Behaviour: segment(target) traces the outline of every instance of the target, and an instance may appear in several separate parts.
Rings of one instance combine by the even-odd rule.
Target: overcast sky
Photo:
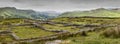
[[[0,0],[0,7],[14,7],[22,9],[31,9],[39,11],[54,11],[63,12],[68,11],[81,10],[81,11],[84,10],[88,10],[98,8],[104,8],[102,7],[107,8],[119,8],[120,6],[120,0]]]

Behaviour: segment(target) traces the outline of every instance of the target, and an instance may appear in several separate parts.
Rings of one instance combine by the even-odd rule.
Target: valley
[[[25,14],[23,14],[23,11],[24,10],[18,10],[20,11],[16,14],[15,10],[19,11],[16,9],[11,11],[15,11],[11,14],[8,14],[8,10],[10,13],[12,8],[8,8],[7,12],[4,9],[5,13],[3,12],[0,13],[0,18],[4,18],[2,19],[0,19],[0,44],[48,44],[52,43],[61,44],[115,44],[119,44],[120,36],[120,20],[119,11],[117,10],[112,10],[102,9],[98,9],[90,11],[79,12],[79,10],[76,14],[76,12],[69,12],[63,13],[60,15],[56,16],[53,15],[51,19],[51,16],[49,16],[51,12],[45,13],[43,12],[38,14],[40,15],[44,15],[42,16],[39,17],[44,17],[45,18],[36,18],[38,17],[40,16],[35,15],[37,13],[35,12],[31,13],[27,14],[29,12],[26,9]],[[21,16],[21,15],[27,15],[27,16],[22,17],[18,17]],[[37,16],[37,17],[31,17],[31,15],[33,15]],[[10,19],[9,17],[6,17],[10,15]],[[22,13],[22,14],[18,14],[18,13]],[[7,14],[7,16],[3,16],[6,15]],[[15,15],[16,15],[18,16],[14,16]],[[47,17],[45,16],[48,15]],[[26,10],[27,12],[26,14]],[[30,14],[30,18],[29,16]]]
[[[44,41],[59,40],[57,39],[65,41],[68,40],[72,41],[68,43],[71,44],[79,44],[80,41],[82,43],[80,44],[84,44],[86,43],[86,44],[90,43],[92,44],[98,42],[98,43],[100,42],[101,44],[104,43],[108,43],[107,39],[110,40],[112,41],[110,42],[119,42],[117,41],[111,40],[113,39],[117,38],[116,37],[114,38],[114,36],[112,37],[111,38],[112,35],[107,36],[109,38],[107,38],[106,39],[106,35],[102,34],[106,32],[105,31],[109,29],[109,30],[114,29],[119,29],[120,19],[120,18],[100,18],[90,17],[92,18],[88,17],[90,18],[82,17],[69,18],[65,17],[67,18],[59,18],[53,19],[46,21],[35,20],[29,19],[22,19],[18,18],[8,19],[4,19],[0,21],[0,28],[1,26],[0,31],[1,29],[0,33],[1,39],[2,41],[0,41],[1,43],[3,42],[3,44],[6,40],[6,43],[43,43],[39,41],[43,41],[46,42]],[[3,41],[2,39],[4,36],[4,40]],[[103,40],[106,40],[106,41],[103,42]],[[74,21],[75,23],[71,23]],[[77,21],[79,23],[76,23]],[[112,34],[114,35],[116,33]],[[119,33],[118,31],[117,33]],[[116,36],[118,37],[120,36]],[[118,38],[117,40],[119,40]],[[87,43],[85,42],[89,42]],[[82,22],[84,23],[81,23]],[[95,37],[92,37],[93,36]]]

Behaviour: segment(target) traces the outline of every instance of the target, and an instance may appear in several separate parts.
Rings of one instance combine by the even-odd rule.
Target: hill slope
[[[0,20],[0,42],[3,43],[10,43],[12,44],[14,42],[19,44],[23,44],[24,43],[29,44],[38,43],[43,44],[53,41],[53,42],[60,39],[61,43],[65,44],[63,43],[67,41],[71,41],[67,43],[70,44],[100,44],[98,43],[102,44],[106,44],[106,43],[110,44],[117,43],[115,44],[120,44],[119,39],[120,41],[120,38],[117,38],[116,40],[116,36],[119,37],[120,37],[119,35],[120,35],[119,29],[120,25],[120,18],[101,18],[103,17],[97,18],[99,17],[94,18],[74,17],[76,18],[72,17],[74,18],[64,17],[66,18],[60,18],[54,19],[50,21],[43,21],[28,19],[18,19],[12,18],[14,19],[8,19]],[[83,25],[79,23],[84,23],[84,25]],[[107,34],[108,34],[108,36],[104,36]],[[114,31],[109,31],[109,30],[113,30]],[[110,37],[114,37],[115,38],[110,38]],[[115,32],[114,30],[115,28]],[[107,33],[106,31],[107,29]],[[101,25],[98,25],[99,24]]]
[[[120,17],[120,11],[116,10],[109,9],[99,8],[99,9],[88,11],[80,11],[68,12],[64,13],[58,17],[81,17],[86,16],[99,17]]]
[[[10,18],[24,18],[37,19],[45,19],[53,17],[51,16],[47,16],[49,15],[40,14],[43,12],[38,12],[31,10],[20,10],[13,7],[3,7],[5,8],[0,8],[0,17],[1,19]]]

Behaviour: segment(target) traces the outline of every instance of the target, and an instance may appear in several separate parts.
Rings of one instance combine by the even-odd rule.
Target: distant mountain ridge
[[[120,9],[119,8],[113,9],[108,9],[101,8],[97,9],[89,11],[76,11],[70,12],[66,12],[59,16],[60,17],[82,17],[86,16],[95,17],[120,17]]]
[[[62,14],[58,12],[54,11],[48,11],[40,12],[32,10],[25,10],[17,9],[14,7],[2,7],[4,8],[0,8],[0,19],[13,18],[26,18],[33,19],[44,20],[58,17],[86,17],[84,16],[91,17],[120,17],[120,8],[111,9],[107,9],[101,8],[89,11],[75,11],[62,13]]]
[[[45,19],[54,18],[56,16],[49,16],[49,14],[50,14],[52,13],[47,14],[45,14],[49,12],[43,12],[45,13],[41,12],[37,12],[32,10],[25,10],[17,9],[14,7],[2,7],[4,8],[0,8],[0,19],[11,18],[23,18],[36,19]],[[57,13],[53,13],[51,14],[57,15]]]

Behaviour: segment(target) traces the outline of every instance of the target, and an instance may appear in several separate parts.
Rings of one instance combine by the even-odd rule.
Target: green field
[[[83,36],[79,35],[67,38],[68,39],[63,40],[62,44],[119,44],[120,42],[119,43],[120,38],[119,34],[120,36],[119,32],[120,33],[119,29],[120,29],[119,27],[120,22],[120,18],[116,18],[102,17],[60,17],[62,18],[58,18],[50,20],[50,21],[55,22],[59,22],[71,24],[86,25],[111,25],[112,27],[108,27],[96,28],[96,31],[89,32],[85,33],[87,34],[87,36]],[[115,26],[114,28],[114,25],[119,25],[117,26]]]
[[[41,29],[29,26],[18,26],[14,27],[12,31],[14,32],[12,33],[14,33],[19,37],[21,38],[19,39],[26,39],[39,37],[41,37],[48,36],[56,33],[52,32],[48,32]]]
[[[73,18],[65,17],[61,17],[63,18],[58,18],[50,20],[50,21],[55,22],[61,22],[65,23],[78,24],[89,24],[93,25],[91,24],[95,25],[108,24],[120,24],[120,18],[110,18],[104,17],[106,18],[102,17],[101,18],[93,17],[88,17],[90,18],[84,17],[71,17]]]
[[[57,35],[61,38],[56,38],[62,40],[61,44],[112,44],[116,43],[114,44],[119,44],[120,36],[119,37],[120,33],[120,29],[119,31],[120,27],[119,29],[120,25],[119,27],[120,22],[120,18],[109,18],[103,17],[105,18],[101,17],[97,18],[98,17],[87,17],[89,18],[83,17],[73,17],[71,18],[67,17],[61,17],[63,18],[58,18],[50,20],[49,20],[49,22],[53,22],[53,24],[47,23],[41,23],[41,24],[39,23],[37,24],[44,28],[46,29],[44,30],[38,26],[34,24],[29,23],[31,22],[24,22],[23,20],[25,19],[13,19],[15,20],[9,19],[1,20],[0,23],[1,23],[0,30],[1,32],[9,29],[12,33],[13,33],[18,37],[21,39],[28,39],[40,37],[45,37],[51,35],[53,35],[58,33],[60,32],[51,32],[54,31],[67,31],[71,33],[69,34],[74,33],[75,33],[81,30],[85,30],[94,28],[96,30],[88,31],[87,31],[83,34],[86,34],[86,36],[84,36],[80,33],[81,34],[77,34],[68,36],[66,37],[68,38],[64,38],[67,36],[64,35],[65,36]],[[7,34],[4,35],[4,34],[5,33],[1,34],[0,38],[0,42],[1,42],[7,41],[5,42],[13,41],[17,41],[13,39],[14,37],[9,36],[10,34],[11,33]],[[17,26],[7,25],[9,24],[25,24],[25,25],[18,25],[19,26],[15,25]],[[29,20],[33,23],[36,22],[42,22],[42,21],[33,20]],[[66,25],[67,24],[77,24],[77,26],[75,25],[66,26]],[[89,27],[92,25],[100,25],[97,27]],[[82,26],[84,25],[89,25],[88,27]],[[99,26],[103,25],[106,27],[101,27]],[[39,41],[35,42],[38,43],[42,43]],[[26,24],[26,23],[28,24],[32,24],[31,25],[26,25]],[[111,26],[105,26],[107,25],[113,25]],[[45,42],[49,41],[49,39],[45,41]],[[64,43],[67,41],[69,43]],[[48,21],[44,21],[44,22],[48,22]],[[7,22],[8,24],[4,23]],[[56,23],[59,22],[61,23]],[[63,23],[67,23],[65,24]],[[57,36],[56,34],[55,36]],[[33,43],[35,43],[34,41]],[[51,39],[50,40],[51,42]]]
[[[43,27],[45,27],[45,29],[50,30],[58,30],[59,31],[64,30],[72,33],[77,32],[81,29],[79,28],[74,27],[76,26],[64,26],[61,24],[56,24],[56,26],[54,25],[46,24],[42,24]]]
[[[78,11],[66,12],[59,16],[60,17],[82,17],[86,16],[97,17],[120,17],[119,13],[120,15],[120,11],[115,10],[111,10],[102,8],[98,8],[100,9],[97,9],[89,11]]]
[[[59,44],[120,44],[120,12],[119,10],[109,9],[100,8],[95,10],[87,11],[74,11],[61,13],[61,15],[52,17],[53,16],[49,16],[50,15],[54,15],[50,13],[49,14],[47,13],[43,13],[46,14],[47,15],[43,15],[39,13],[32,10],[20,10],[13,7],[3,7],[5,8],[0,8],[0,44],[44,44],[48,42],[54,42],[56,40],[61,40]],[[52,18],[54,19],[51,19]]]

